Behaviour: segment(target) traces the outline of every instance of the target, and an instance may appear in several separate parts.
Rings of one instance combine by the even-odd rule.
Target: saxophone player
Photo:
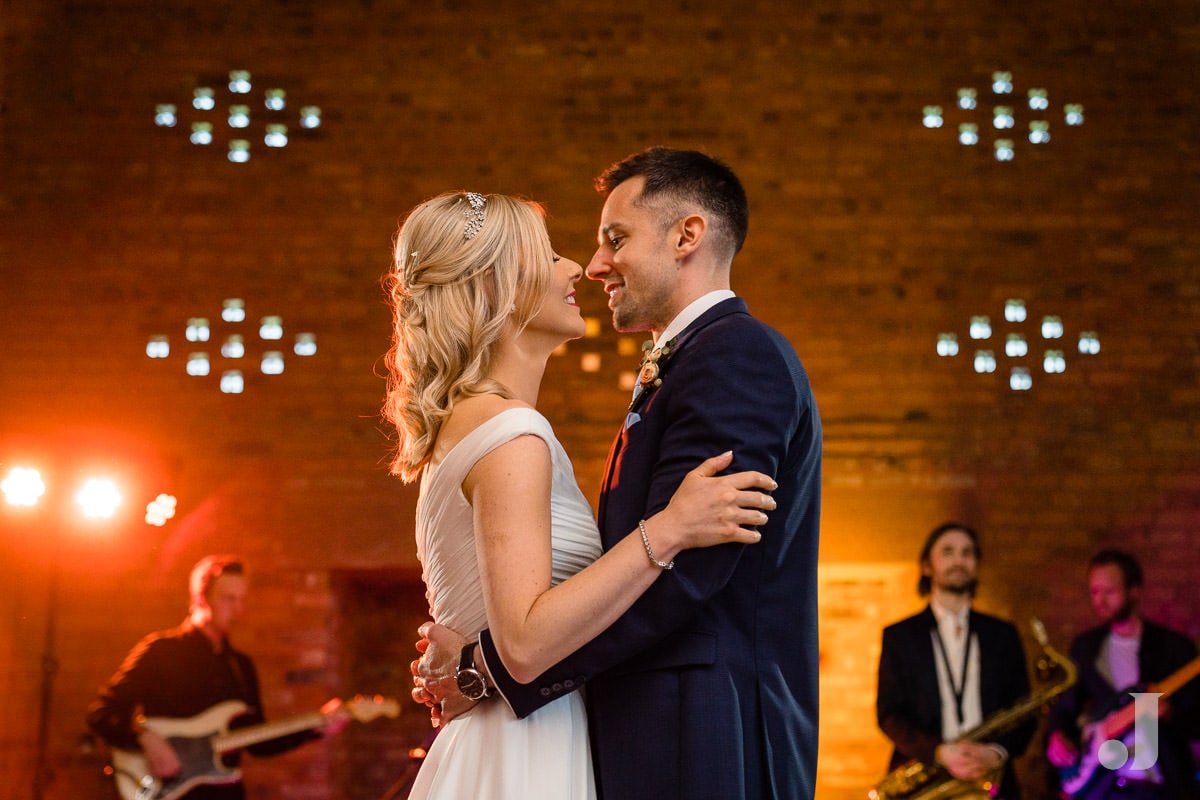
[[[1037,720],[1032,718],[989,741],[974,741],[964,736],[990,715],[1019,703],[1030,691],[1023,645],[1014,624],[970,607],[977,585],[977,573],[981,555],[978,536],[969,526],[949,521],[935,528],[928,536],[919,557],[920,573],[918,592],[930,602],[923,611],[884,629],[878,675],[876,711],[879,726],[895,746],[889,770],[911,760],[941,767],[954,778],[983,786],[999,777],[999,797],[1010,800],[1021,796],[1010,760],[1023,754],[1037,728]]]

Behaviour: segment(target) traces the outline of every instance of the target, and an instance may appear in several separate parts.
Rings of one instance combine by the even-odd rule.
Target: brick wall
[[[378,282],[401,215],[421,199],[447,188],[520,193],[545,201],[557,248],[585,262],[590,257],[599,205],[589,181],[608,162],[651,143],[697,147],[725,157],[742,175],[753,203],[750,241],[735,267],[734,286],[756,313],[788,334],[807,363],[826,422],[825,565],[910,563],[925,531],[946,517],[963,517],[981,530],[987,548],[980,603],[1018,619],[1045,618],[1056,642],[1089,623],[1081,564],[1102,544],[1129,545],[1147,562],[1147,610],[1196,636],[1200,634],[1193,531],[1200,519],[1198,426],[1197,10],[1193,3],[324,3],[297,0],[185,4],[110,0],[5,4],[0,14],[0,467],[35,457],[48,466],[46,505],[37,515],[0,516],[0,673],[12,689],[0,717],[0,771],[30,780],[6,781],[0,800],[28,797],[39,712],[50,563],[59,564],[48,798],[101,797],[103,755],[82,739],[82,708],[141,633],[176,622],[184,612],[183,579],[199,556],[236,549],[252,560],[256,605],[243,644],[256,652],[273,717],[305,711],[351,686],[354,623],[338,571],[417,569],[411,531],[414,492],[386,475],[386,441],[378,417],[388,322]],[[541,399],[592,499],[623,396],[620,355],[594,286],[581,289],[584,312],[602,321],[597,336],[554,358]],[[215,373],[206,378],[185,375],[186,319],[204,315],[217,323],[224,298],[243,298],[250,317],[282,315],[286,333],[317,333],[317,355],[289,359],[283,376],[257,374],[261,347],[248,324],[247,391],[238,397],[218,392]],[[337,747],[255,764],[253,798],[341,797]],[[67,486],[86,467],[120,469],[127,506],[99,539],[68,520]],[[212,116],[188,108],[196,86],[214,86],[220,109],[230,101],[223,82],[233,69],[251,72],[251,161],[234,165],[224,158],[229,129]],[[1001,164],[992,157],[992,71],[1011,71],[1015,160]],[[998,337],[1030,334],[1032,391],[1009,390]],[[292,135],[288,148],[263,146],[262,89],[282,88]],[[860,797],[837,763],[853,760],[833,731],[823,743],[822,795]],[[966,328],[972,315],[989,315],[995,328],[996,374],[976,375]],[[1062,317],[1067,370],[1045,375],[1036,323],[1047,313]],[[1025,91],[1045,88],[1051,143],[1027,144]],[[140,522],[140,507],[160,490],[179,496],[178,516],[161,529]],[[191,121],[216,120],[217,143],[203,149],[187,141]],[[292,115],[301,104],[322,108],[323,126],[299,131]],[[149,360],[143,351],[150,334],[170,334],[169,359]],[[963,351],[954,359],[936,357],[938,333],[957,332]],[[1081,358],[1073,348],[1080,331],[1097,331],[1102,352]],[[953,108],[959,87],[976,87],[981,108],[974,114]],[[1009,297],[1029,308],[1029,322],[1008,325],[1002,312]],[[979,122],[980,146],[955,143],[958,122]],[[179,106],[180,126],[153,126],[157,104]],[[1062,122],[1066,102],[1083,103],[1087,122],[1077,129]],[[924,105],[942,105],[941,130],[921,126]],[[599,372],[579,371],[580,356],[598,352]]]

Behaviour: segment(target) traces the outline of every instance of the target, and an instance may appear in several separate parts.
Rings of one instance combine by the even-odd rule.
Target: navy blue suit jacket
[[[942,711],[931,631],[937,625],[932,609],[927,606],[924,611],[887,627],[883,632],[876,705],[878,725],[895,745],[889,769],[913,759],[932,765],[936,747],[942,743]],[[980,706],[985,720],[995,712],[1013,707],[1031,693],[1023,646],[1018,631],[1012,623],[971,609],[969,616],[970,631],[977,636],[980,659]],[[1000,788],[1005,798],[1019,797],[1011,760],[1024,753],[1037,728],[1038,717],[1031,715],[1028,719],[993,740],[1008,751],[1010,759]]]
[[[508,704],[521,716],[586,684],[591,740],[601,795],[608,800],[736,798],[810,798],[814,795],[817,746],[818,676],[816,581],[820,495],[821,427],[808,379],[792,346],[777,332],[750,317],[743,301],[734,297],[711,308],[683,332],[661,370],[662,384],[639,396],[610,453],[599,506],[599,524],[605,549],[637,529],[638,521],[664,508],[684,476],[704,459],[731,449],[735,455],[732,471],[757,469],[777,479],[776,505],[757,545],[729,545],[683,552],[626,614],[597,638],[526,686],[505,675],[487,630],[480,639],[487,662]]]

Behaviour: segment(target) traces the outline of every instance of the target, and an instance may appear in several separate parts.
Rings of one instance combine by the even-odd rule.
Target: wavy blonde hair
[[[467,213],[471,208],[465,192],[443,194],[417,206],[399,228],[395,241],[393,267],[384,282],[393,314],[392,343],[385,357],[388,372],[383,417],[395,425],[398,436],[390,470],[407,483],[414,481],[428,460],[440,430],[458,400],[491,392],[511,399],[511,391],[488,377],[492,357],[511,317],[520,331],[537,313],[545,297],[554,256],[545,223],[545,210],[535,202],[504,195],[487,195],[482,226],[472,238],[466,238]]]

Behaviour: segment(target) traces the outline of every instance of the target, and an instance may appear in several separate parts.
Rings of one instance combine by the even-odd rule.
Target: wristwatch
[[[465,698],[471,701],[479,701],[490,697],[493,691],[485,675],[474,667],[474,655],[477,643],[472,642],[465,646],[461,652],[459,667],[455,676],[458,689]]]

